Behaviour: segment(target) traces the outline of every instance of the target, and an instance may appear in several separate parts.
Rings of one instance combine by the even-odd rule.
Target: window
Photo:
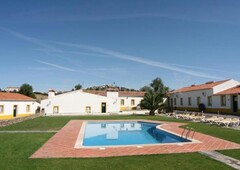
[[[188,105],[191,106],[191,97],[189,97],[188,100]]]
[[[208,96],[208,106],[212,106],[212,96]]]
[[[0,105],[0,113],[4,113],[4,105]]]
[[[197,97],[197,104],[198,106],[201,102],[201,97]]]
[[[226,106],[226,96],[224,95],[222,96],[221,97],[221,106]]]
[[[174,98],[174,105],[177,105],[176,98]]]
[[[183,98],[180,98],[180,105],[183,105]]]
[[[26,105],[26,112],[30,112],[30,105]]]
[[[121,105],[124,105],[124,99],[121,99]]]
[[[54,106],[53,109],[53,113],[59,113],[59,106]]]
[[[91,106],[86,106],[85,111],[87,113],[91,113]]]
[[[131,101],[131,105],[135,105],[135,100],[133,98]]]

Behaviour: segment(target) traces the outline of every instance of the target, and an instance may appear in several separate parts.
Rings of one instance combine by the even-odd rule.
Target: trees
[[[79,90],[83,87],[82,86],[81,84],[77,84],[76,86],[75,84],[75,90]]]
[[[26,84],[22,84],[19,90],[19,93],[30,97],[35,98],[35,96],[33,92],[33,89],[31,85],[24,83]]]
[[[162,82],[161,78],[155,78],[150,85],[151,86],[144,86],[144,88],[143,88],[146,92],[143,99],[140,104],[140,105],[142,108],[150,110],[150,115],[155,115],[155,111],[160,108],[164,106],[164,99],[166,96],[166,94],[169,89],[168,87],[164,86],[163,82]]]

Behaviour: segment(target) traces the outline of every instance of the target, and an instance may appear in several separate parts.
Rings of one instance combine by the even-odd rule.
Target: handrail
[[[192,140],[195,134],[195,130],[194,129],[189,127],[185,127],[181,135],[181,137],[185,138],[185,139],[189,139],[188,138],[191,134],[192,131],[192,135],[191,138]],[[185,137],[184,136],[185,130],[186,132]]]

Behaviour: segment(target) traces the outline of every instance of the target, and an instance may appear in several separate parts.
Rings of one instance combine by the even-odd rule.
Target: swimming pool
[[[82,146],[101,146],[136,145],[154,144],[167,143],[175,143],[190,142],[190,140],[186,139],[162,130],[155,127],[160,124],[144,122],[136,121],[130,121],[132,122],[126,121],[127,122],[120,121],[122,122],[87,122],[85,127],[84,134],[82,142]]]

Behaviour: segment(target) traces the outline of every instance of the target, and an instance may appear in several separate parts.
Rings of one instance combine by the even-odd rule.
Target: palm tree
[[[152,115],[155,115],[155,112],[156,110],[164,107],[164,99],[166,96],[166,94],[169,89],[168,87],[164,86],[163,82],[162,82],[161,78],[158,78],[154,79],[150,85],[151,86],[145,86],[144,88],[146,92],[142,101],[141,100],[140,106],[145,109],[147,109],[151,112],[148,114]]]

